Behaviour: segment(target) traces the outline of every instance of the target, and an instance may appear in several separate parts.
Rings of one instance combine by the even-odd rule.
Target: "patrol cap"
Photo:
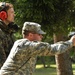
[[[37,23],[31,22],[25,22],[22,29],[22,35],[25,31],[29,31],[40,34],[47,34],[41,29],[41,25]]]

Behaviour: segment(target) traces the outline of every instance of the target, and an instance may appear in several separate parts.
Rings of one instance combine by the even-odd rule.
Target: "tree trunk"
[[[72,64],[70,58],[69,51],[65,51],[67,52],[57,55],[55,55],[56,62],[57,68],[57,75],[73,75],[72,66]],[[64,41],[62,34],[57,35],[57,37],[54,33],[53,38],[54,36],[54,43],[55,43],[62,40]]]

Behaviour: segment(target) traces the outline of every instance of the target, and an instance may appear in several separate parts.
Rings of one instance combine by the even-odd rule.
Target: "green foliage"
[[[22,34],[18,32],[14,34],[15,38],[15,40],[20,39],[22,38]],[[17,36],[16,37],[16,35],[17,35]]]
[[[70,13],[73,13],[69,11],[73,10],[73,5],[74,5],[72,0],[20,0],[22,1],[18,0],[16,0],[14,6],[15,4],[16,14],[16,22],[20,24],[21,28],[23,24],[25,21],[32,21],[40,23],[45,31],[50,35],[54,33],[52,32],[56,32],[58,33],[60,31],[64,31],[64,29],[66,33],[67,31],[68,33],[69,27],[73,26],[73,25],[70,19],[72,14]]]
[[[75,1],[73,0],[6,0],[8,2],[12,2],[10,3],[14,4],[16,17],[15,18],[15,22],[22,28],[24,22],[27,21],[33,21],[41,24],[42,25],[42,29],[47,32],[46,36],[52,36],[54,32],[55,33],[58,33],[63,31],[64,33],[68,33],[69,30],[70,32],[73,28],[75,22],[74,20],[75,16],[75,12],[74,9],[75,11],[75,7],[74,4],[75,6]],[[3,0],[1,0],[3,1],[5,0]]]

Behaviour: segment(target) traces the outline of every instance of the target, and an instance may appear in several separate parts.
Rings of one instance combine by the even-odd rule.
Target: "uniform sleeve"
[[[1,67],[5,61],[6,60],[6,56],[3,46],[1,38],[0,41],[0,69]]]
[[[62,41],[51,45],[51,50],[49,51],[53,54],[60,54],[65,52],[71,48],[72,46],[73,48],[73,43],[70,41],[68,41],[64,42]]]
[[[53,44],[51,44],[43,42],[39,42],[35,43],[34,42],[30,44],[31,50],[34,54],[32,55],[36,54],[41,55],[54,54],[52,55],[64,53],[65,52],[70,48],[73,46],[71,41],[68,41],[64,42],[63,41]]]
[[[3,73],[9,73],[7,74],[14,72],[15,70],[15,73],[17,68],[17,71],[22,72],[20,71],[24,71],[24,70],[25,65],[27,69],[28,67],[29,69],[28,64],[31,64],[29,63],[33,61],[35,64],[34,60],[35,60],[37,56],[42,55],[46,54],[44,53],[58,54],[62,53],[66,51],[73,46],[71,41],[62,42],[54,43],[56,44],[51,44],[43,42],[35,42],[31,41],[33,42],[23,39],[21,40],[19,40],[15,42],[13,48],[12,48],[10,53],[6,61],[1,69],[0,73],[1,72],[3,71]]]

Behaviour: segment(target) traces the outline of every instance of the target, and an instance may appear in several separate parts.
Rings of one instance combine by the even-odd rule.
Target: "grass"
[[[36,65],[36,69],[33,75],[57,75],[56,69],[56,65],[54,64],[52,64],[52,66],[51,64],[49,68],[44,68],[43,65]],[[73,70],[73,74],[75,75],[75,64],[72,65]]]
[[[75,64],[72,64],[73,72],[74,75],[75,75]]]

